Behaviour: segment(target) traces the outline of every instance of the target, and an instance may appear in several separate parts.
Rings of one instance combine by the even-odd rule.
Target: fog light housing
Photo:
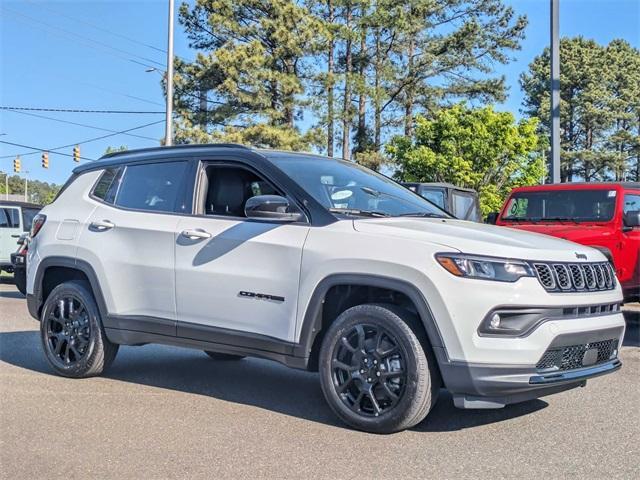
[[[490,326],[492,329],[496,329],[500,328],[501,319],[500,315],[496,313],[496,314],[493,315],[490,321]]]

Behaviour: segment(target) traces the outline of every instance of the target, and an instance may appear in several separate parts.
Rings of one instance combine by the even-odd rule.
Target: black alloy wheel
[[[91,327],[87,311],[81,299],[71,294],[67,294],[58,299],[56,307],[51,310],[46,320],[46,331],[48,347],[55,360],[63,366],[68,366],[78,362],[88,353],[91,337]]]
[[[388,411],[398,404],[404,392],[407,379],[406,364],[397,339],[387,330],[380,326],[369,324],[358,324],[345,333],[334,350],[332,361],[332,376],[335,387],[343,403],[357,414],[376,417]]]

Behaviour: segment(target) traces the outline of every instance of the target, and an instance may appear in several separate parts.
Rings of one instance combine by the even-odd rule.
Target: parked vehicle
[[[495,408],[584,385],[587,379],[617,370],[625,325],[620,309],[621,289],[603,253],[547,236],[454,219],[428,201],[380,175],[350,162],[299,153],[256,150],[234,145],[195,145],[139,150],[107,155],[102,160],[77,167],[58,198],[34,219],[27,261],[27,301],[30,314],[40,321],[41,340],[47,360],[59,375],[78,378],[101,374],[113,361],[120,345],[159,343],[200,349],[218,361],[253,356],[275,360],[292,367],[319,371],[322,389],[330,407],[347,424],[366,431],[388,433],[415,426],[428,415],[442,386],[450,390],[458,408]],[[578,278],[587,270],[605,278],[587,292],[579,290]],[[557,264],[570,273],[567,287],[552,280]]]
[[[601,251],[615,267],[615,271],[622,287],[626,301],[640,301],[640,183],[600,183],[590,182],[588,183],[568,183],[516,188],[507,199],[500,214],[493,215],[497,224],[523,230],[551,235],[595,248]],[[587,289],[592,277],[588,276],[585,280],[583,288]]]
[[[13,268],[14,282],[18,290],[24,295],[26,295],[26,262],[28,246],[28,233],[23,233],[19,238],[17,243],[18,247],[17,251],[11,254],[11,263]]]
[[[22,202],[0,200],[0,271],[4,270],[9,273],[13,273],[13,266],[11,262],[11,253],[15,252],[17,243],[22,234],[30,229],[32,220],[41,208],[40,206],[33,204]]]
[[[458,219],[481,222],[482,218],[479,203],[478,194],[475,190],[466,188],[458,187],[449,183],[425,183],[405,182],[401,184],[450,213]]]

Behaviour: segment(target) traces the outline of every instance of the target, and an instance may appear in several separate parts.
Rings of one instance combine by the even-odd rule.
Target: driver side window
[[[201,210],[205,215],[214,215],[236,217],[246,217],[244,210],[247,199],[260,195],[281,195],[283,194],[270,183],[251,171],[242,167],[223,165],[208,165],[205,170],[204,187],[205,193]]]

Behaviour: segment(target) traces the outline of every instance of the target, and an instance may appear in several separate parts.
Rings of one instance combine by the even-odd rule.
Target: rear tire
[[[391,305],[366,304],[353,307],[342,313],[329,328],[322,342],[319,360],[321,386],[327,402],[340,419],[356,429],[374,433],[392,433],[412,427],[421,422],[427,415],[435,402],[439,385],[436,366],[431,366],[420,338],[421,332],[410,327],[417,319],[410,313]]]
[[[214,360],[221,361],[236,361],[241,360],[245,358],[245,356],[228,354],[210,351],[204,351],[204,353]]]
[[[106,371],[115,358],[119,346],[109,341],[104,331],[96,302],[87,284],[81,281],[70,281],[59,285],[52,290],[44,303],[40,319],[41,340],[47,361],[59,375],[72,378],[83,378],[100,375]]]
[[[16,272],[14,272],[14,282],[18,290],[22,295],[26,295],[26,273],[24,272],[20,273]]]

